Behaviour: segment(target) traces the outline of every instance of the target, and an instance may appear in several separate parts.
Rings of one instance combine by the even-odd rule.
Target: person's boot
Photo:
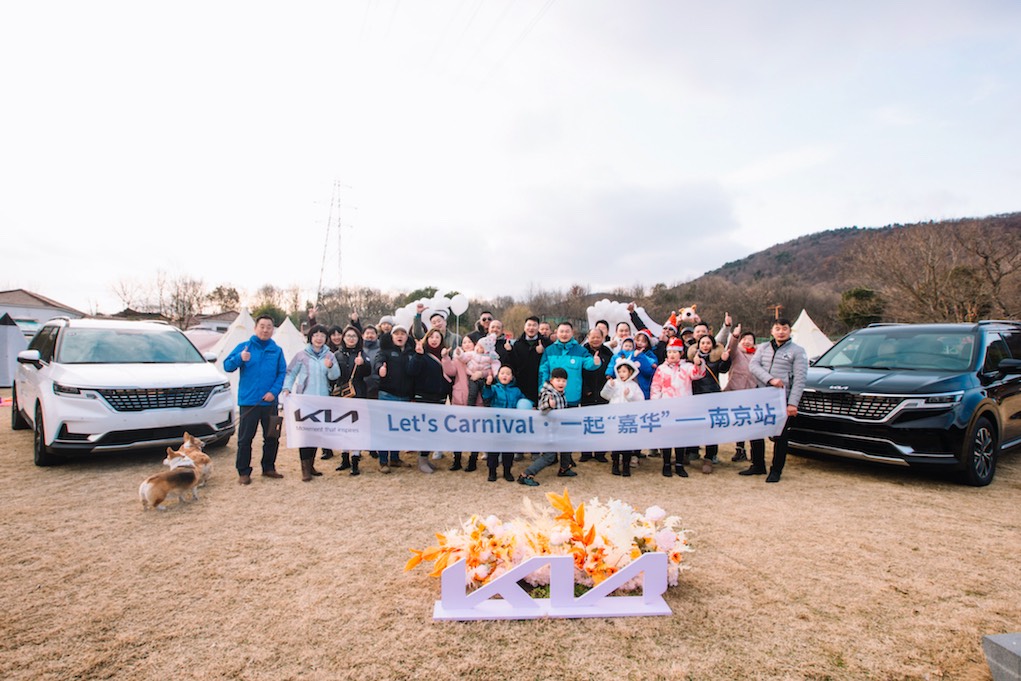
[[[622,457],[622,477],[631,477],[631,468],[632,454],[624,454]]]
[[[361,456],[354,456],[351,460],[351,469],[350,476],[356,476],[360,475],[359,466]]]
[[[342,457],[341,464],[335,469],[338,471],[343,471],[348,469],[351,467],[350,456],[349,452],[343,452]]]
[[[305,459],[301,459],[302,481],[306,482],[311,481],[313,477],[311,473],[311,460]]]
[[[740,462],[748,460],[748,458],[745,449],[745,442],[740,442],[735,444],[735,453],[731,460],[733,462]]]
[[[310,467],[310,474],[315,477],[319,477],[324,475],[319,471],[314,468],[315,459],[309,459]]]
[[[473,452],[469,454],[468,463],[465,469],[464,468],[465,472],[474,472],[477,468],[478,457],[478,453]]]
[[[671,451],[667,449],[662,449],[662,456],[663,461],[662,474],[665,477],[672,477],[673,474],[671,466]],[[683,453],[679,453],[679,456],[683,456]]]
[[[682,462],[675,465],[675,471],[676,475],[680,477],[685,478],[689,477],[687,472]]]
[[[513,463],[513,457],[508,456],[503,459],[503,477],[505,481],[510,482],[515,482],[515,477],[511,471]]]
[[[333,458],[334,452],[328,449],[324,449],[321,455],[321,460],[327,460]]]
[[[775,483],[780,481],[781,477],[781,470],[776,468],[771,468],[767,477],[766,480],[767,483]]]
[[[620,455],[614,451],[611,455],[611,471],[612,475],[621,475],[620,464]]]
[[[431,465],[428,458],[428,454],[420,454],[418,457],[418,468],[421,472],[430,474],[434,472],[435,468]]]
[[[487,480],[490,482],[495,482],[497,479],[497,471],[498,463],[497,459],[495,455],[491,455],[489,459],[487,460],[488,474]]]
[[[449,469],[451,471],[455,471],[462,470],[462,452],[453,452],[453,460],[452,464]]]
[[[579,461],[581,462],[585,462],[589,461],[593,459],[593,457],[592,453],[588,452],[582,452]]]
[[[761,475],[765,475],[767,472],[764,466],[758,465],[753,463],[750,467],[744,470],[738,472],[739,475],[746,476]]]
[[[594,455],[594,460],[595,460],[600,463],[606,463],[608,462],[605,453],[598,453]]]

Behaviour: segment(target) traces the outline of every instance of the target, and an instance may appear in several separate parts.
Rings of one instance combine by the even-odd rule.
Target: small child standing
[[[551,410],[568,408],[564,391],[568,381],[567,371],[561,367],[554,367],[550,373],[550,379],[542,386],[537,405],[542,414],[546,414]],[[577,475],[572,469],[571,452],[544,452],[534,461],[517,480],[521,484],[528,486],[536,486],[540,484],[533,478],[538,472],[555,462],[559,456],[560,466],[557,477],[573,477]]]
[[[492,375],[488,376],[482,395],[491,408],[516,409],[520,400],[527,399],[514,382],[512,369],[507,365],[500,367],[495,384]],[[488,481],[493,483],[497,478],[497,467],[501,462],[503,467],[503,478],[509,482],[514,482],[515,478],[511,471],[514,458],[514,452],[504,452],[498,453],[490,452],[487,457],[487,464],[489,472]]]
[[[650,399],[663,399],[692,396],[692,382],[705,376],[705,369],[701,358],[696,354],[692,363],[680,361],[685,351],[684,344],[679,338],[669,340],[666,353],[666,363],[658,367],[652,381]],[[677,475],[685,478],[689,475],[684,467],[684,447],[676,447],[671,449],[675,456]],[[671,448],[661,449],[663,460],[662,476],[670,477],[674,474],[670,466]]]
[[[611,404],[621,404],[646,400],[644,394],[634,379],[640,369],[637,362],[625,356],[619,356],[614,366],[615,378],[609,377],[601,392],[601,396]],[[631,476],[631,459],[639,454],[638,450],[611,452],[612,467],[611,471],[613,475],[622,475],[627,478]],[[623,469],[619,466],[623,462]]]

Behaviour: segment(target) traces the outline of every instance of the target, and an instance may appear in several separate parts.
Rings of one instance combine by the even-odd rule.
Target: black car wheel
[[[966,444],[965,461],[965,468],[962,475],[963,481],[967,484],[974,486],[985,486],[991,483],[995,474],[995,468],[998,455],[998,437],[993,423],[987,417],[982,417],[976,423],[972,431],[972,436]]]
[[[18,404],[16,387],[12,386],[11,425],[11,430],[22,430],[27,429],[29,425],[22,415]]]
[[[37,405],[35,413],[34,426],[34,463],[38,466],[51,466],[59,463],[59,458],[53,455],[50,450],[45,444],[44,428],[43,417],[41,407]]]

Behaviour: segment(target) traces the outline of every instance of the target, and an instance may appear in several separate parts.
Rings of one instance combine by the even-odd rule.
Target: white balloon
[[[450,309],[455,315],[459,316],[465,313],[469,305],[469,300],[464,294],[457,294],[451,298],[450,305]]]

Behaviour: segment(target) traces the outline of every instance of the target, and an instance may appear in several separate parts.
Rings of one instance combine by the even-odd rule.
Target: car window
[[[58,361],[67,364],[159,363],[173,363],[204,362],[203,358],[185,336],[175,329],[160,330],[146,329],[119,329],[67,328],[61,336],[58,352]]]
[[[29,349],[39,351],[41,360],[47,362],[52,361],[54,350],[56,334],[58,330],[56,326],[46,326],[38,332],[29,345]]]
[[[986,354],[983,367],[983,371],[989,373],[994,373],[998,371],[998,366],[1001,360],[1010,358],[1010,353],[1006,342],[997,334],[989,334],[987,341]]]
[[[974,359],[974,335],[970,332],[946,332],[935,330],[920,330],[910,327],[893,327],[889,329],[871,330],[847,336],[836,344],[817,361],[813,366],[833,368],[870,368],[884,370],[903,370],[962,371],[970,367]]]
[[[1013,331],[1011,332],[1005,332],[1001,334],[1007,345],[1013,359],[1021,359],[1021,331]]]

